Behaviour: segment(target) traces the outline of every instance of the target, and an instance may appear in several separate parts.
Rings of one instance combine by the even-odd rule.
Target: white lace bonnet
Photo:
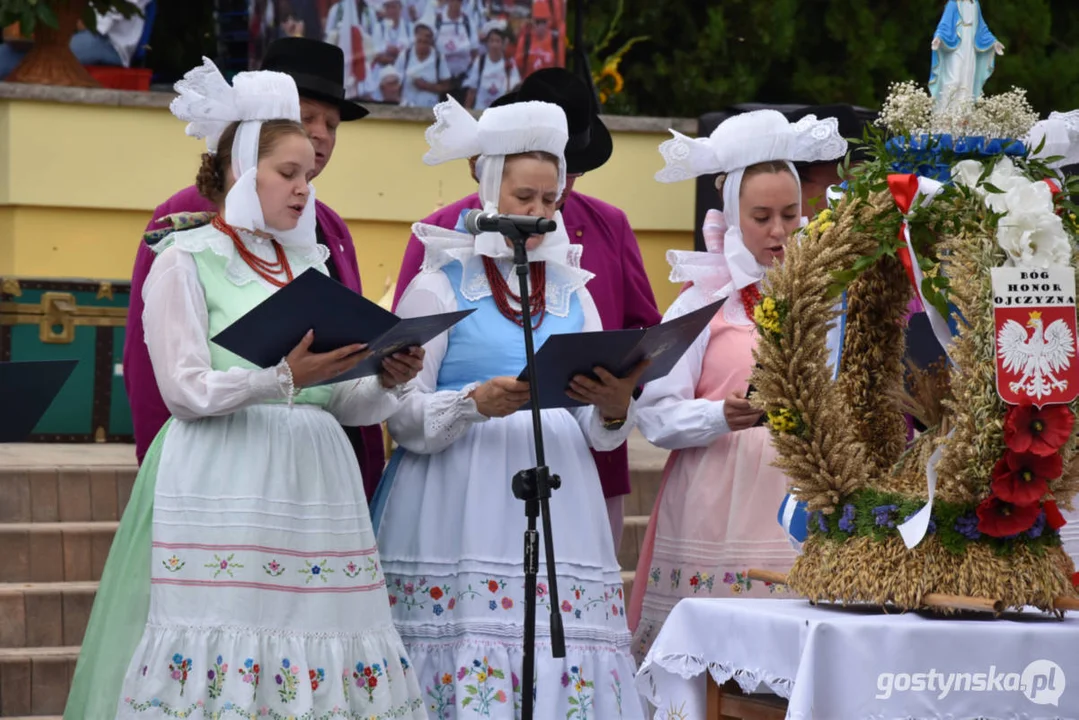
[[[559,159],[559,193],[564,189],[566,176],[564,154],[568,136],[568,126],[564,111],[556,104],[536,101],[520,102],[486,109],[478,120],[451,97],[434,108],[435,123],[426,130],[425,137],[430,149],[422,158],[427,165],[435,165],[452,160],[479,156],[476,167],[480,180],[480,196],[486,207],[490,203],[497,205],[505,155],[543,150]]]
[[[746,168],[762,162],[782,161],[787,163],[798,185],[800,199],[801,187],[793,162],[818,162],[840,158],[847,152],[847,141],[839,134],[837,118],[818,119],[813,115],[808,115],[792,125],[781,112],[773,110],[758,110],[737,115],[724,121],[706,138],[691,138],[671,129],[673,138],[662,143],[659,150],[665,161],[665,167],[654,175],[659,182],[670,183],[716,173],[727,173],[723,189],[723,217],[726,233],[713,251],[722,251],[731,275],[732,291],[741,289],[762,279],[767,268],[759,264],[744,244],[740,224],[739,199],[743,174]]]
[[[1037,158],[1059,158],[1048,163],[1049,167],[1058,170],[1065,166],[1079,163],[1079,110],[1074,110],[1066,113],[1052,112],[1046,120],[1042,120],[1035,124],[1025,140],[1025,144],[1033,151],[1042,145],[1041,151],[1033,156]]]
[[[451,97],[434,108],[435,123],[426,130],[425,137],[430,149],[422,159],[429,165],[478,156],[476,171],[479,182],[479,196],[485,212],[497,212],[506,155],[537,151],[546,152],[558,158],[558,193],[562,193],[566,185],[565,147],[568,140],[568,126],[564,111],[556,104],[534,101],[514,103],[486,109],[478,120]],[[505,240],[498,233],[484,233],[476,237],[476,252],[492,256],[505,255]],[[566,235],[560,221],[557,235]]]
[[[189,71],[174,87],[178,95],[169,106],[176,118],[187,121],[186,135],[206,139],[208,152],[216,154],[221,136],[231,123],[239,122],[232,145],[231,168],[236,180],[225,199],[225,221],[232,226],[250,230],[271,232],[278,241],[289,247],[309,246],[316,244],[315,223],[315,190],[309,183],[307,204],[295,229],[285,231],[268,227],[265,222],[256,188],[259,141],[263,122],[278,119],[301,121],[299,94],[293,77],[283,73],[267,71],[237,73],[231,86],[213,62],[204,56],[202,65]]]

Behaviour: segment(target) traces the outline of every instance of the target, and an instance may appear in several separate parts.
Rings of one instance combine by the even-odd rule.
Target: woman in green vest
[[[393,623],[356,458],[340,426],[380,423],[397,409],[404,386],[423,367],[421,350],[389,358],[378,377],[318,386],[352,367],[364,356],[361,345],[321,354],[310,353],[311,333],[275,367],[260,369],[208,340],[310,267],[325,273],[326,248],[316,242],[313,187],[315,153],[301,123],[298,93],[291,76],[272,72],[240,73],[231,87],[208,60],[178,83],[172,113],[189,122],[187,134],[208,139],[197,181],[200,192],[221,208],[207,223],[169,235],[153,248],[159,253],[144,287],[146,340],[159,387],[172,415],[147,454],[109,557],[79,659],[65,718],[328,718],[332,717],[425,718],[420,689]]]

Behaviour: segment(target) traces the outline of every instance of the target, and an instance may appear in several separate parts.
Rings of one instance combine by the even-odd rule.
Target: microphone
[[[476,235],[487,232],[495,232],[511,237],[515,235],[526,237],[548,233],[557,229],[557,223],[546,218],[521,215],[500,214],[478,210],[470,210],[465,214],[463,225],[466,233]]]

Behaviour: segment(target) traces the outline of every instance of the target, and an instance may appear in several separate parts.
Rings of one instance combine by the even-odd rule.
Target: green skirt
[[[64,714],[64,720],[102,720],[115,718],[125,676],[132,657],[142,637],[148,616],[151,591],[151,570],[150,566],[154,501],[159,460],[170,420],[158,434],[145,456],[106,562],[87,627]]]

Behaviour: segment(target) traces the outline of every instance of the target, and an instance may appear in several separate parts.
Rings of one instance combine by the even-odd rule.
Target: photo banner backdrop
[[[516,88],[529,74],[545,67],[566,67],[566,0],[279,0],[248,0],[251,68],[256,70],[268,44],[279,37],[296,36],[317,39],[337,45],[345,54],[345,82],[347,99],[368,103],[430,107],[450,94],[471,109],[482,110],[503,94]]]

